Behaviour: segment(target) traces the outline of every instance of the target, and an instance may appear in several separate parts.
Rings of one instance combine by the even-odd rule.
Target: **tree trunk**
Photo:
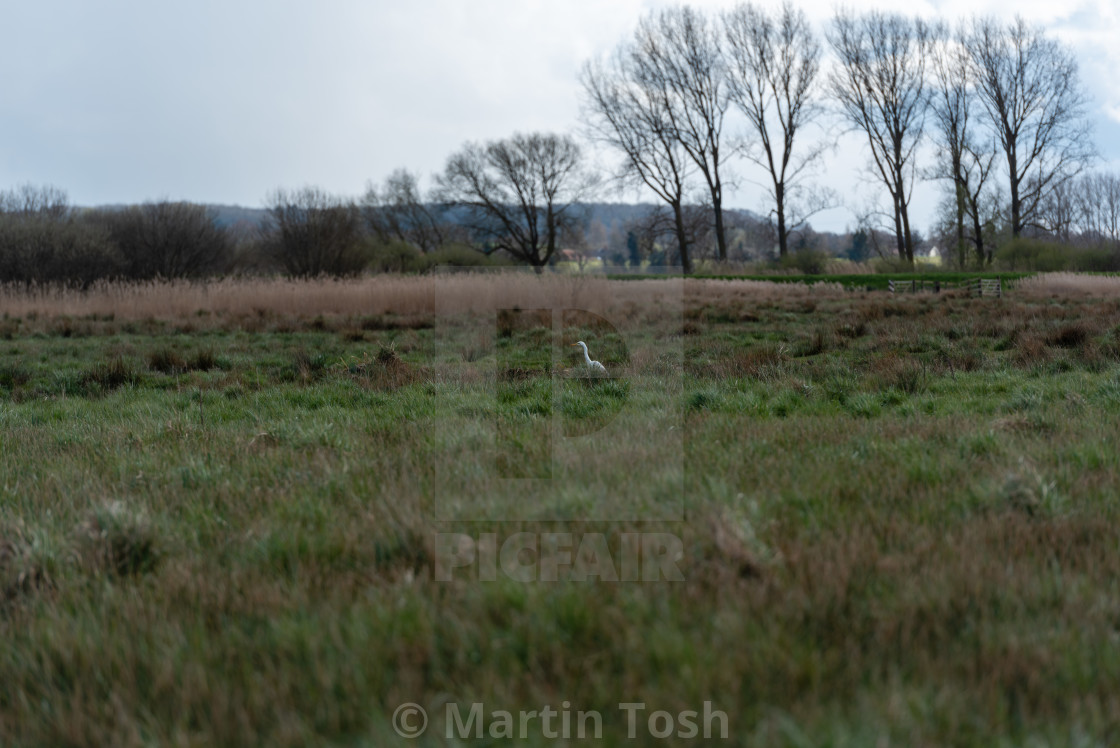
[[[977,208],[973,214],[973,228],[975,235],[975,244],[978,262],[981,267],[985,266],[991,259],[986,257],[981,222],[979,216],[979,209]]]
[[[892,195],[894,206],[894,215],[897,253],[900,259],[906,260],[906,245],[902,222],[901,207],[901,201],[898,195]]]
[[[902,212],[902,217],[904,229],[904,237],[906,249],[906,259],[909,265],[914,266],[914,250],[913,239],[909,221],[908,211],[904,205]]]
[[[679,201],[673,204],[675,224],[675,228],[678,241],[683,273],[687,275],[691,274],[693,270],[688,248],[688,238],[683,213],[683,206]]]
[[[556,252],[557,246],[558,223],[551,204],[547,206],[546,217],[546,254],[541,264],[547,264]]]
[[[957,207],[957,249],[959,265],[962,270],[964,269],[967,261],[967,250],[965,237],[964,212],[963,197],[960,193],[960,188],[958,188]]]
[[[786,224],[784,202],[784,185],[776,182],[775,187],[777,228],[779,244],[779,258],[784,259],[788,253],[788,233],[786,228]]]
[[[1017,178],[1017,158],[1015,153],[1012,151],[1008,153],[1008,161],[1010,176],[1010,201],[1012,236],[1014,238],[1018,238],[1022,232],[1021,217],[1020,182]]]
[[[727,260],[727,246],[722,208],[721,186],[717,184],[712,187],[712,195],[714,210],[715,231],[716,235],[719,261],[724,264]]]
[[[956,205],[956,217],[957,251],[959,265],[960,269],[964,270],[967,260],[967,249],[965,235],[965,202],[968,196],[968,188],[967,181],[962,174],[962,160],[959,152],[954,152],[953,157],[953,170]]]

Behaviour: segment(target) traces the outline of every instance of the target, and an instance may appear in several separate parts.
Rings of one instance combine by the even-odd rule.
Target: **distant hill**
[[[639,222],[655,210],[665,210],[665,206],[651,203],[618,203],[596,202],[577,205],[582,225],[597,246],[606,246],[608,237],[613,235],[615,244],[619,242],[618,233],[624,237],[627,228]],[[266,218],[268,211],[264,208],[255,208],[236,205],[208,204],[205,206],[214,211],[217,223],[222,226],[244,230],[254,230]],[[766,234],[766,219],[750,210],[736,209],[725,209],[728,226],[737,226],[759,236]],[[850,244],[850,236],[825,232],[815,233],[817,246],[832,254],[842,254]],[[453,223],[457,222],[456,209],[443,211],[443,218]],[[97,207],[103,209],[123,209],[124,205],[105,205]]]
[[[216,213],[216,223],[221,226],[230,227],[247,224],[257,227],[268,212],[262,208],[250,208],[233,205],[225,205],[209,204],[205,206]]]
[[[599,221],[609,229],[619,229],[644,217],[654,210],[663,209],[663,206],[647,203],[587,203],[577,205],[585,222]],[[221,204],[204,204],[215,212],[217,224],[224,226],[234,226],[240,224],[258,225],[267,215],[267,209]],[[734,214],[742,218],[755,221],[762,220],[758,215],[748,210],[728,209],[727,213]],[[98,209],[119,210],[129,206],[119,204],[97,206]],[[454,211],[449,211],[447,216],[453,219]]]
[[[620,227],[625,224],[639,220],[655,210],[666,210],[667,206],[661,204],[645,203],[586,203],[579,206],[584,212],[588,221],[599,220],[609,228]],[[731,214],[750,221],[758,221],[763,220],[759,215],[749,210],[724,208],[725,214]]]
[[[580,221],[596,249],[625,242],[625,233],[628,227],[640,222],[653,210],[665,210],[666,206],[650,203],[618,203],[596,202],[577,205]],[[725,209],[726,226],[739,228],[740,237],[745,231],[749,238],[739,240],[738,245],[766,246],[767,242],[762,238],[770,235],[767,219],[752,211],[743,209]],[[224,226],[253,229],[258,226],[268,213],[266,209],[227,205],[207,205],[216,213],[218,223]],[[810,223],[809,230],[814,236],[814,245],[832,255],[845,255],[851,246],[851,235],[813,231]],[[443,212],[443,218],[452,223],[456,222],[456,210],[452,209]],[[595,224],[601,225],[599,231],[595,230]],[[766,248],[763,252],[770,252],[773,248]]]
[[[230,227],[242,224],[258,225],[267,213],[266,209],[256,208],[248,208],[234,205],[202,204],[207,208],[215,212],[217,224],[224,227]],[[95,206],[95,210],[115,211],[122,210],[133,206],[126,204],[104,204]]]
[[[630,204],[626,203],[586,203],[578,206],[586,222],[599,221],[609,229],[618,229],[643,217],[660,206],[649,203]],[[232,226],[241,223],[258,224],[267,215],[267,210],[262,208],[249,208],[241,206],[212,204],[205,206],[215,211],[218,224],[225,226]],[[756,221],[761,220],[759,216],[751,211],[734,209],[726,211],[746,219]]]

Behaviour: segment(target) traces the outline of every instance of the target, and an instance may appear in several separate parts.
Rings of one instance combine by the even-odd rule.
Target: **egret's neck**
[[[581,346],[584,356],[586,362],[589,366],[591,364],[591,360],[588,353],[587,349],[585,346]]]

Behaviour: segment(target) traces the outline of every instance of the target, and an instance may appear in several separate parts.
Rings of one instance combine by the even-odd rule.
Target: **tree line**
[[[428,202],[462,208],[472,238],[532,266],[547,264],[573,224],[572,203],[604,185],[642,189],[662,204],[638,229],[672,245],[676,263],[690,273],[697,257],[728,261],[731,225],[723,200],[734,161],[747,166],[745,177],[764,183],[769,201],[769,240],[779,258],[788,258],[796,234],[811,234],[810,217],[842,203],[838,195],[816,183],[840,129],[855,133],[863,144],[869,174],[885,199],[860,213],[860,231],[877,251],[912,266],[920,239],[911,217],[911,200],[920,179],[942,182],[945,198],[934,232],[950,261],[959,266],[991,264],[998,246],[1023,239],[1046,238],[1107,246],[1120,253],[1120,239],[1106,228],[1113,225],[1109,192],[1118,176],[1089,172],[1097,157],[1088,118],[1088,103],[1071,49],[1027,21],[976,17],[953,24],[890,12],[837,10],[820,38],[804,12],[788,1],[775,11],[746,2],[716,14],[681,5],[652,11],[608,55],[586,62],[580,74],[585,141],[616,155],[616,168],[608,173],[589,173],[580,144],[571,135],[533,134],[463,146],[437,178]]]
[[[960,266],[991,264],[1000,246],[1019,239],[1043,238],[1120,253],[1120,176],[1089,171],[1096,158],[1076,63],[1068,47],[1022,19],[973,18],[952,24],[882,11],[837,10],[820,36],[803,11],[788,1],[775,11],[747,1],[718,14],[683,5],[650,11],[609,54],[587,61],[580,72],[582,135],[522,132],[484,143],[468,142],[450,156],[429,190],[421,189],[419,175],[401,168],[354,200],[311,187],[273,192],[261,225],[233,231],[202,206],[166,200],[118,210],[75,210],[57,188],[22,187],[0,194],[0,280],[30,283],[62,280],[85,285],[99,278],[187,278],[234,272],[279,272],[296,277],[421,269],[437,262],[516,262],[539,268],[555,262],[561,249],[587,243],[588,223],[579,207],[611,187],[654,195],[659,205],[627,228],[625,262],[636,264],[657,252],[688,274],[700,258],[726,262],[746,234],[782,259],[812,242],[811,217],[843,201],[816,182],[841,129],[857,134],[883,200],[861,210],[850,250],[854,258],[872,250],[912,266],[920,239],[909,210],[916,182],[935,179],[944,185],[944,199],[933,234],[951,261]],[[761,227],[724,208],[725,191],[741,177],[764,184],[770,205]],[[592,169],[591,148],[614,155],[614,169]]]
[[[65,192],[57,188],[25,185],[0,193],[0,278],[3,282],[33,284],[62,282],[82,287],[104,278],[134,279],[205,277],[226,272],[232,266],[235,241],[231,232],[215,223],[212,213],[202,206],[179,202],[158,202],[118,209],[78,210],[70,206]]]
[[[1087,102],[1071,50],[1019,17],[1010,22],[978,17],[952,25],[883,11],[836,11],[824,35],[833,60],[825,67],[822,44],[803,11],[787,2],[773,13],[749,2],[715,15],[680,5],[648,14],[608,58],[590,62],[584,67],[585,113],[594,137],[623,155],[619,179],[644,183],[679,217],[691,188],[689,175],[707,198],[719,259],[726,259],[721,220],[724,164],[731,155],[740,155],[759,167],[768,186],[778,255],[787,255],[789,233],[817,211],[836,204],[836,197],[810,184],[830,141],[825,115],[833,114],[863,141],[870,174],[881,184],[890,207],[868,210],[864,223],[868,228],[889,227],[898,259],[913,264],[916,242],[909,209],[915,183],[922,177],[946,182],[955,256],[959,264],[991,262],[993,226],[1012,237],[1056,234],[1073,226],[1061,209],[1062,195],[1099,183],[1077,179],[1095,159],[1087,117]],[[682,265],[688,271],[690,241],[677,219],[677,242]],[[925,144],[935,152],[933,164],[920,163]],[[739,114],[737,131],[726,126],[730,114]]]

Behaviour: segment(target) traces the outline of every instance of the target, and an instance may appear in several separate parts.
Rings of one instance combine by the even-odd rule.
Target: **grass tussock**
[[[1028,460],[1021,460],[1017,468],[1008,472],[996,493],[996,503],[1016,512],[1022,513],[1029,517],[1053,516],[1061,511],[1063,503],[1055,481],[1048,479],[1034,466]]]
[[[737,577],[744,580],[759,580],[772,569],[778,559],[761,537],[766,527],[760,527],[756,506],[738,504],[732,507],[713,507],[701,521],[695,523],[694,527],[698,530],[696,540],[699,548],[695,550],[691,565],[699,575],[721,580]]]
[[[922,392],[927,388],[930,377],[927,368],[920,362],[912,357],[900,355],[895,352],[890,352],[875,359],[870,369],[874,378],[875,389],[885,390],[896,389],[908,395],[912,395]]]
[[[391,345],[382,345],[373,353],[365,353],[362,358],[344,364],[346,373],[364,386],[378,390],[392,390],[426,381],[430,376],[426,367],[414,365],[402,359],[395,347]]]
[[[0,387],[9,390],[16,390],[26,385],[30,380],[32,375],[30,370],[20,362],[16,361],[0,365]]]
[[[83,374],[80,379],[80,383],[87,391],[100,392],[108,392],[129,385],[135,384],[138,380],[139,376],[131,362],[120,356],[116,356],[108,360],[97,364]]]
[[[209,371],[219,367],[219,361],[214,351],[209,348],[204,348],[196,351],[187,361],[188,369],[192,371]]]
[[[1047,343],[1052,346],[1068,349],[1078,349],[1085,345],[1092,337],[1094,333],[1086,322],[1078,321],[1062,325],[1047,337]]]
[[[160,348],[149,353],[147,358],[148,360],[148,367],[150,370],[166,374],[176,374],[187,370],[187,362],[179,353],[169,348]]]
[[[171,375],[194,371],[205,372],[219,367],[217,357],[213,350],[208,348],[200,349],[185,357],[176,350],[170,347],[162,347],[150,351],[147,355],[148,367],[150,371]]]
[[[44,534],[32,532],[23,522],[0,526],[0,613],[3,612],[2,604],[10,604],[46,589],[51,588],[58,573],[58,560]]]
[[[91,509],[77,529],[77,543],[82,560],[88,568],[123,577],[147,573],[155,570],[159,562],[161,553],[158,535],[152,523],[143,513],[118,500],[105,503]]]
[[[328,360],[326,354],[311,352],[301,348],[293,353],[289,371],[289,379],[307,384],[322,378],[328,372]]]

